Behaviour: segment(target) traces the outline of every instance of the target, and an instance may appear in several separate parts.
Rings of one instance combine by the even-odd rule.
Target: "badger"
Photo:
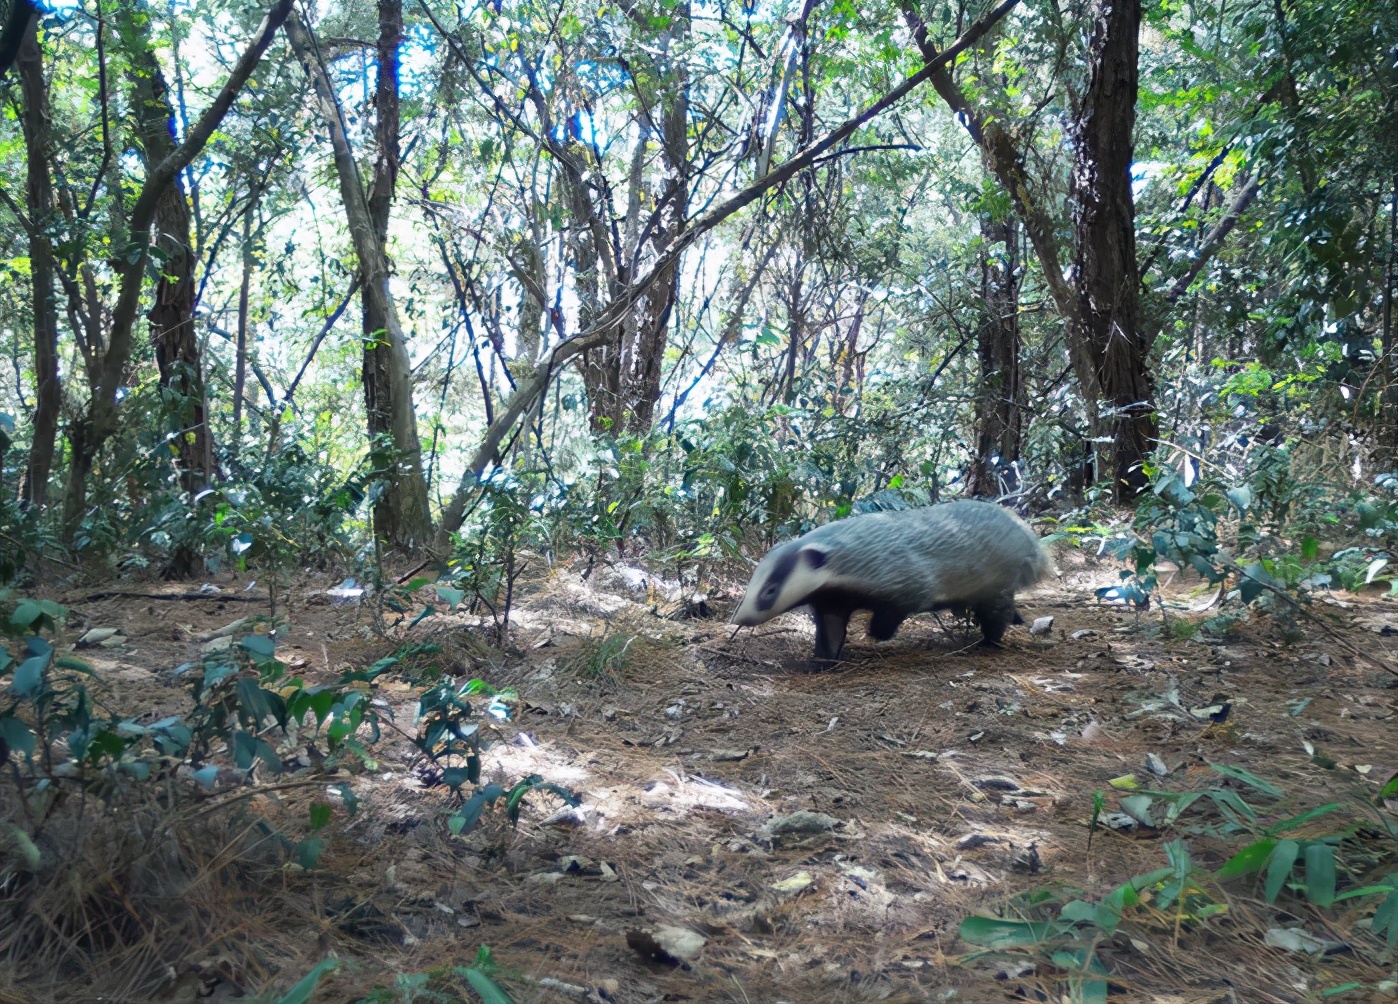
[[[1035,532],[1014,513],[994,503],[966,500],[907,510],[871,513],[833,522],[771,549],[758,565],[731,622],[754,627],[801,605],[811,606],[816,626],[814,661],[818,664],[837,661],[844,646],[849,619],[856,610],[871,610],[868,635],[879,642],[891,639],[906,618],[916,613],[946,610],[969,611],[979,625],[986,645],[997,646],[1010,623],[1023,623],[1014,608],[1014,594],[1032,586],[1052,573],[1052,565]]]

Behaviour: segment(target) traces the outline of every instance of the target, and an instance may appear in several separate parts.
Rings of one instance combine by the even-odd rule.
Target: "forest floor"
[[[327,952],[353,962],[325,980],[314,1001],[353,1001],[405,974],[467,964],[486,943],[515,1002],[1070,1000],[1050,949],[988,953],[957,937],[968,914],[1050,919],[1067,898],[1099,900],[1122,882],[1167,865],[1165,844],[1183,834],[1198,872],[1187,912],[1136,907],[1116,933],[1096,932],[1095,954],[1110,969],[1112,999],[1166,1002],[1314,1000],[1339,985],[1358,984],[1343,1000],[1389,1000],[1394,971],[1364,927],[1374,901],[1353,900],[1323,912],[1283,895],[1290,911],[1267,905],[1252,878],[1221,885],[1208,876],[1249,839],[1221,832],[1216,802],[1203,798],[1170,831],[1131,824],[1110,781],[1134,774],[1141,787],[1175,792],[1231,790],[1259,812],[1259,827],[1331,801],[1345,808],[1302,832],[1322,836],[1333,819],[1375,817],[1374,792],[1398,767],[1397,602],[1347,594],[1315,606],[1329,627],[1303,619],[1291,645],[1266,618],[1244,622],[1225,642],[1183,637],[1202,614],[1141,615],[1096,603],[1093,589],[1116,582],[1115,568],[1059,556],[1064,575],[1019,599],[1025,619],[1055,618],[1047,637],[1012,628],[1002,650],[979,650],[965,627],[914,617],[891,643],[874,644],[853,624],[845,662],[832,672],[804,672],[814,632],[801,611],[738,634],[723,622],[738,593],[708,598],[712,618],[673,620],[634,570],[559,568],[516,598],[509,655],[489,647],[475,618],[444,613],[379,635],[367,605],[333,605],[324,593],[339,576],[298,580],[277,654],[306,679],[330,681],[419,640],[438,643],[437,666],[517,690],[524,703],[485,755],[486,780],[538,774],[583,796],[576,812],[550,794],[531,794],[516,828],[498,807],[463,838],[447,834],[451,797],[423,783],[407,738],[387,732],[353,786],[362,803],[353,819],[338,811],[320,869],[229,870],[210,846],[184,863],[198,877],[180,894],[203,910],[202,941],[155,953],[171,979],[154,999],[185,1001],[288,986]],[[91,627],[121,627],[126,642],[88,654],[121,711],[154,716],[188,711],[189,689],[171,676],[217,628],[266,607],[238,600],[247,581],[223,577],[219,597],[171,602],[131,594],[180,593],[190,587],[148,583],[51,593],[69,608],[68,636]],[[261,774],[263,794],[222,788],[198,817],[234,842],[257,816],[288,827],[325,788]],[[0,982],[0,1001],[83,1000],[102,982],[96,969]],[[379,691],[410,734],[418,690],[392,682]],[[1174,581],[1165,592],[1179,607],[1204,605],[1192,584]],[[1279,799],[1209,766],[1239,767],[1278,789]],[[649,938],[687,961],[645,958]],[[1103,815],[1093,828],[1094,792],[1105,793]]]

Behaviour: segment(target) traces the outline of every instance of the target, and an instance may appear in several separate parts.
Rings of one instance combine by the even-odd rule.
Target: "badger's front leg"
[[[1013,594],[1004,594],[996,598],[972,605],[972,612],[982,631],[984,645],[988,647],[998,647],[1008,627],[1015,623],[1022,623],[1015,610]]]
[[[852,611],[841,607],[813,605],[812,609],[816,628],[816,639],[813,659],[816,664],[828,664],[838,660],[845,642],[848,624]]]

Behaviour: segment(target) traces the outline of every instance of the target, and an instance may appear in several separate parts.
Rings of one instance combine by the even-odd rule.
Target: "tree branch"
[[[130,222],[131,248],[122,272],[119,298],[113,314],[111,333],[98,384],[98,394],[92,401],[93,437],[99,442],[116,429],[116,393],[132,348],[132,337],[149,248],[149,232],[158,201],[175,176],[191,163],[203,149],[229,110],[292,9],[292,0],[277,0],[264,19],[249,46],[237,62],[220,92],[180,145],[150,171],[133,208]]]
[[[488,465],[497,459],[502,441],[547,386],[552,373],[571,359],[612,337],[612,331],[659,277],[666,275],[686,249],[724,220],[755,201],[767,191],[786,182],[929,79],[977,41],[1019,4],[1019,0],[1005,0],[965,33],[960,40],[940,54],[925,55],[925,66],[867,108],[689,225],[657,260],[646,274],[624,288],[586,330],[556,345],[534,370],[519,380],[517,387],[486,432],[483,441],[469,463],[466,476],[444,512],[437,537],[437,550],[445,551],[451,534],[460,528],[471,492]]]
[[[1255,175],[1247,180],[1233,200],[1225,214],[1205,237],[1185,274],[1173,284],[1165,295],[1166,302],[1172,305],[1182,296],[1219,249],[1227,236],[1235,227],[1241,215],[1254,200],[1259,190],[1259,181]]]

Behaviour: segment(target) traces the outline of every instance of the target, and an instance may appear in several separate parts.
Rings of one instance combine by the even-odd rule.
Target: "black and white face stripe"
[[[746,626],[755,626],[804,603],[814,591],[825,585],[829,574],[820,571],[828,562],[828,553],[823,546],[808,544],[795,544],[775,549],[759,564],[743,600],[733,618],[734,623]]]
[[[758,611],[767,612],[771,610],[780,596],[783,587],[787,582],[801,557],[801,550],[793,549],[781,555],[776,565],[767,576],[765,584],[757,597],[755,606]]]

